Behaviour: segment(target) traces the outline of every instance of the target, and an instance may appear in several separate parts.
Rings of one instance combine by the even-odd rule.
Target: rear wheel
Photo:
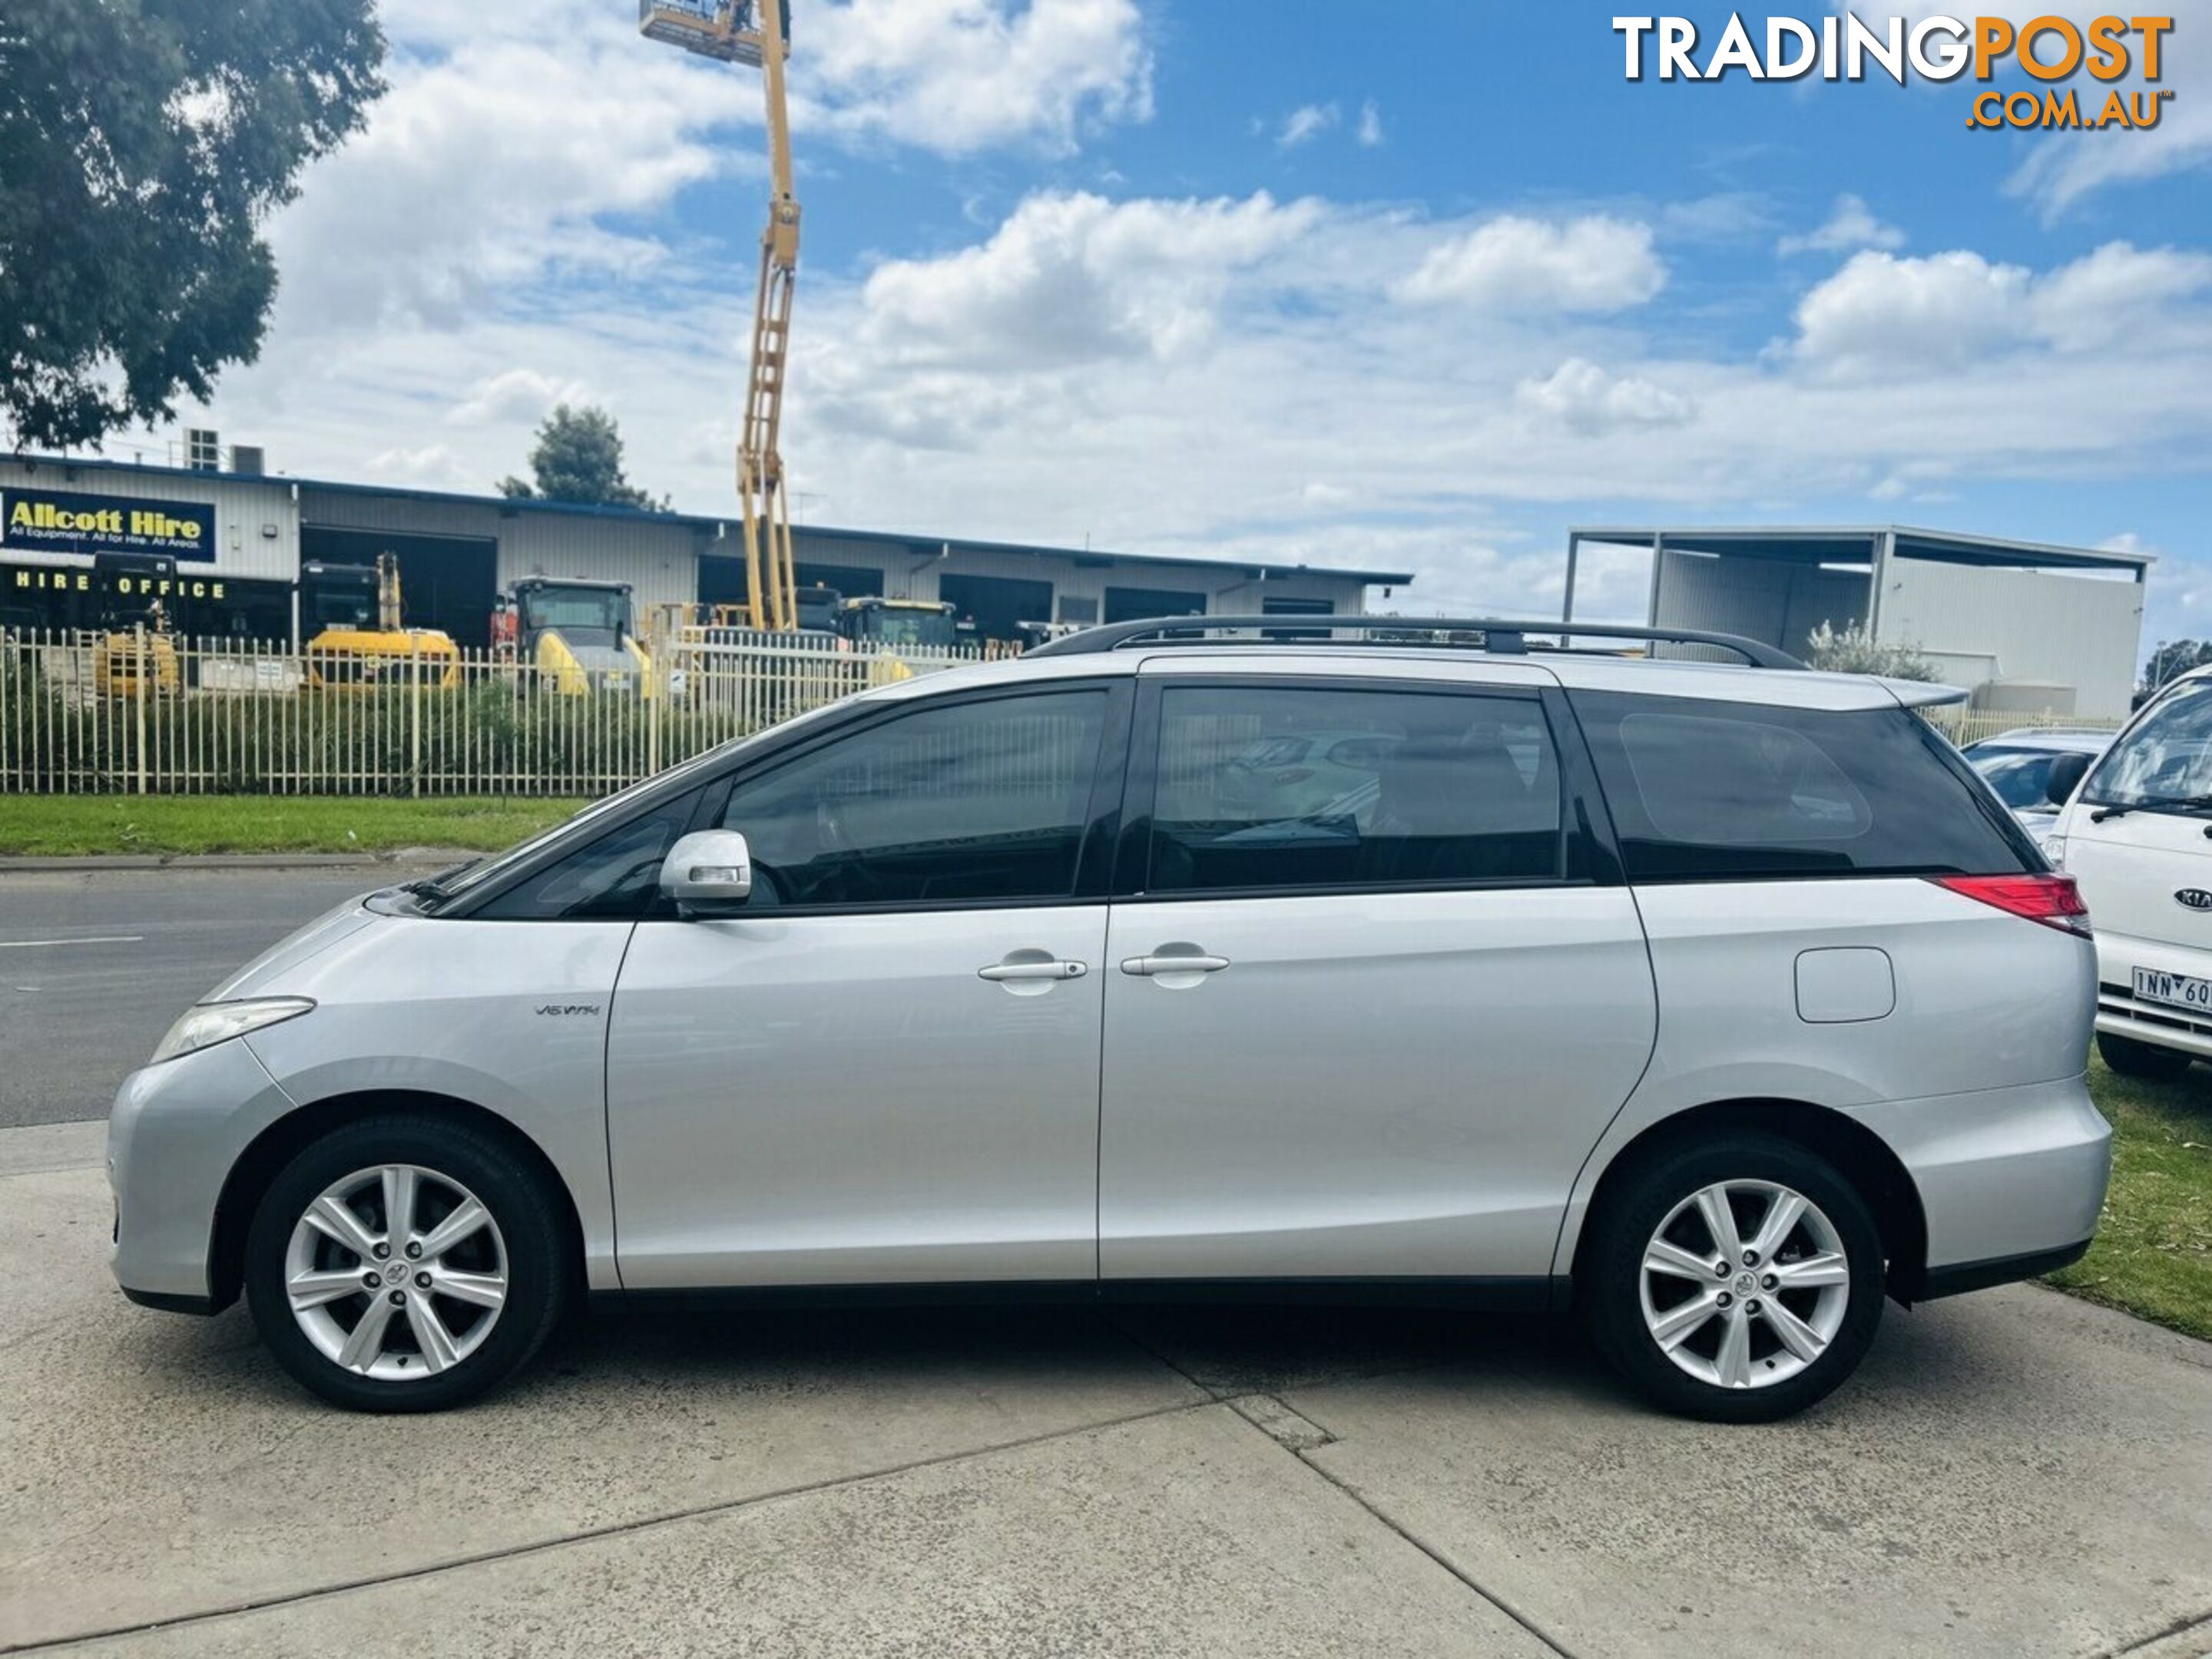
[[[1632,1173],[1595,1218],[1577,1290],[1595,1344],[1630,1381],[1666,1409],[1714,1421],[1756,1422],[1787,1417],[1822,1398],[1854,1370],[1870,1344],[1881,1316],[1884,1268],[1878,1231],[1863,1200],[1832,1164],[1790,1142],[1754,1133],[1735,1133],[1662,1153]]]
[[[2169,1080],[2179,1078],[2189,1069],[2193,1057],[2185,1051],[2100,1031],[2095,1037],[2100,1055],[2111,1070],[2126,1077],[2150,1080]]]
[[[439,1409],[470,1401],[507,1380],[538,1351],[560,1316],[568,1285],[561,1226],[550,1197],[506,1147],[478,1131],[422,1114],[374,1117],[343,1127],[309,1146],[276,1176],[257,1212],[247,1237],[245,1289],[262,1339],[292,1376],[326,1399],[355,1409],[398,1413]]]

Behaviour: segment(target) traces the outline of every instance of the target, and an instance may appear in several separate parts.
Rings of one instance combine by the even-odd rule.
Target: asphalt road
[[[395,878],[381,868],[331,871],[155,871],[0,874],[0,1128],[104,1117],[121,1079],[146,1060],[173,1018],[231,970],[344,898]]]

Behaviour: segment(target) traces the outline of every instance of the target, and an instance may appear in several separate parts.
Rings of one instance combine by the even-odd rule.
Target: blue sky
[[[2212,626],[2212,1],[2184,0],[2166,48],[2167,114],[2157,132],[2091,135],[1968,131],[1970,85],[1629,83],[1609,7],[1415,3],[1368,8],[1204,0],[793,0],[805,250],[787,449],[805,517],[873,527],[1416,568],[1406,608],[1553,609],[1569,522],[1901,522],[2158,552],[2144,642]],[[757,82],[636,40],[617,0],[392,1],[392,92],[360,139],[315,170],[271,228],[286,285],[263,362],[226,380],[207,416],[291,471],[477,489],[517,465],[536,419],[562,396],[605,403],[630,437],[632,477],[696,511],[726,506],[732,416],[763,197]],[[1642,573],[1623,560],[1596,571],[1600,609],[1635,611]],[[1709,41],[1728,11],[1690,7]]]

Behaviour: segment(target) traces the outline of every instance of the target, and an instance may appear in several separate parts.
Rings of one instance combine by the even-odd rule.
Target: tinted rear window
[[[1709,880],[1790,876],[2011,872],[2042,866],[2018,824],[1978,785],[1949,744],[1917,717],[1902,709],[1838,712],[1602,693],[1572,693],[1571,701],[1592,749],[1632,881]]]

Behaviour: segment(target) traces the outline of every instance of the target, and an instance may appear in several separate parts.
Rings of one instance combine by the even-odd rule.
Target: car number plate
[[[2212,1012],[2212,980],[2141,968],[2133,970],[2135,996],[2141,1000],[2202,1012]]]

